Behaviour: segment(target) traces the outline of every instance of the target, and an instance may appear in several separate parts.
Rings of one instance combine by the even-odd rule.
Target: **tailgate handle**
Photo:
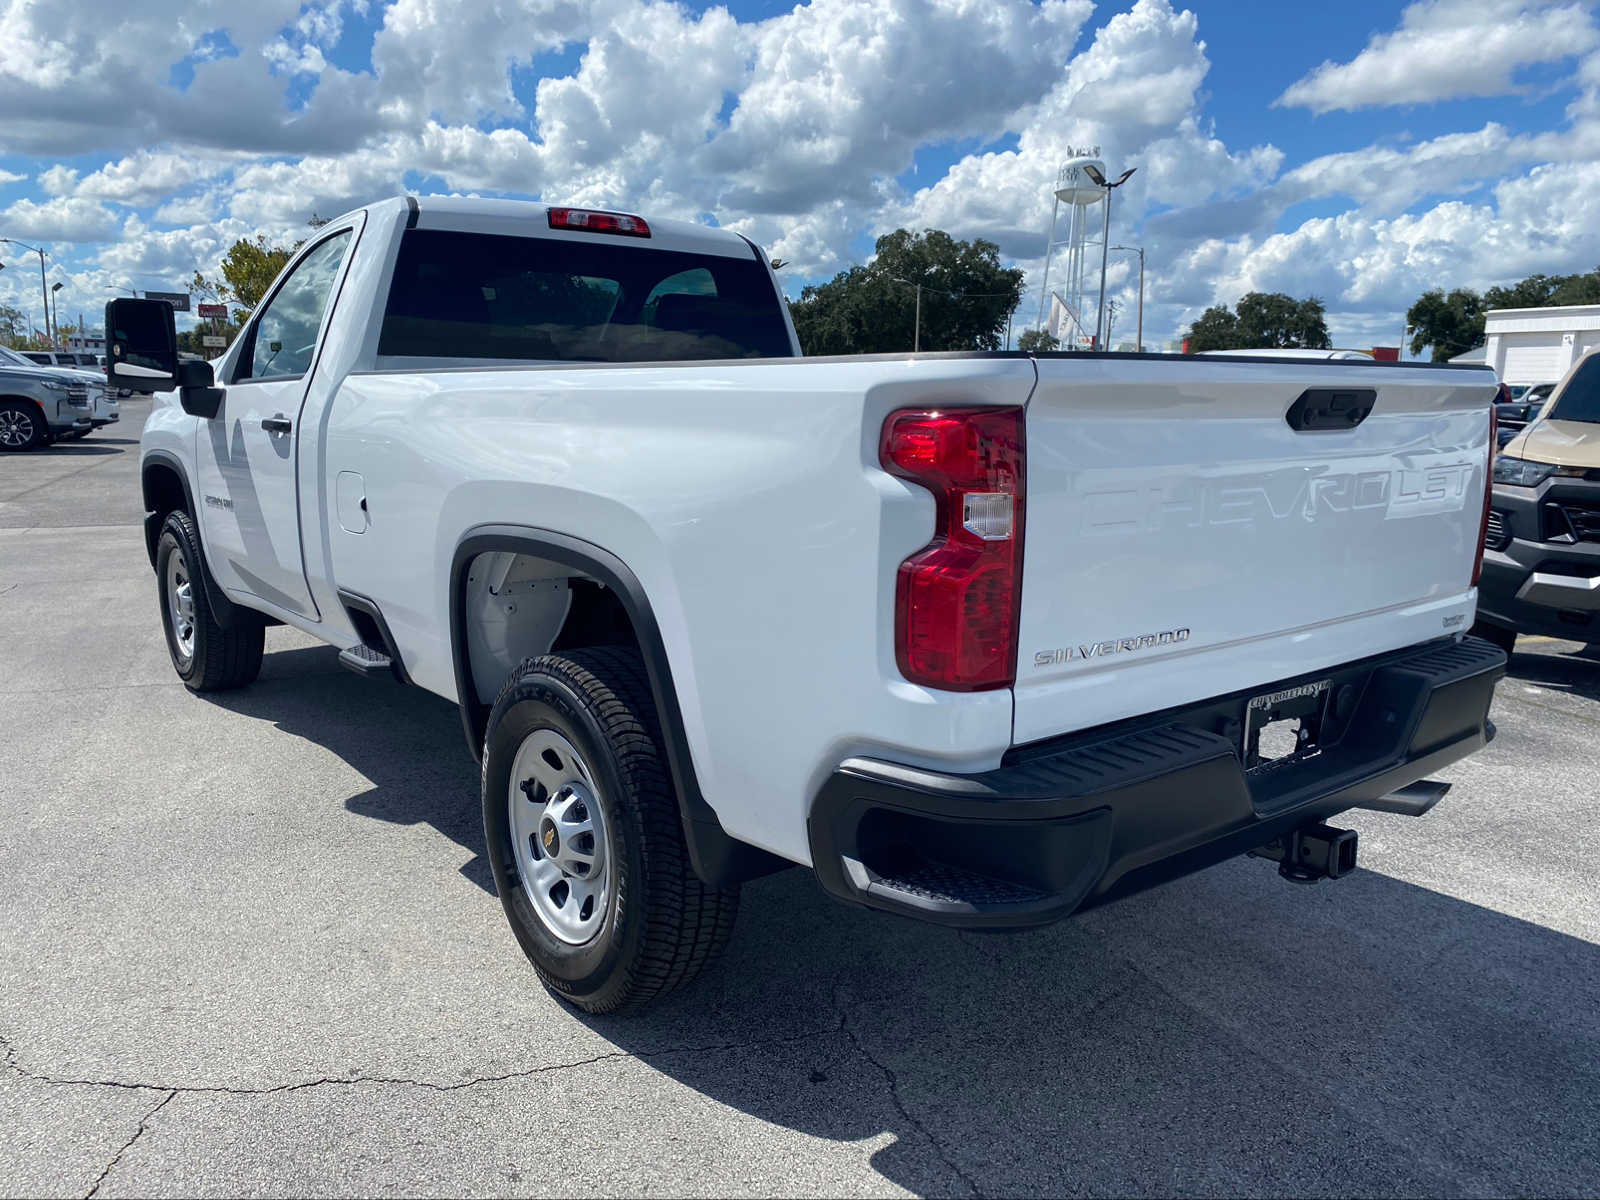
[[[1318,431],[1341,431],[1353,429],[1363,422],[1376,404],[1376,389],[1342,389],[1321,388],[1305,390],[1286,413],[1288,425],[1297,432]]]

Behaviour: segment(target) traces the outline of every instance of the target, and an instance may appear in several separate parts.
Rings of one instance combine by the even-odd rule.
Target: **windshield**
[[[1546,419],[1600,423],[1600,354],[1588,356],[1579,366],[1565,385]]]
[[[753,255],[733,257],[653,249],[630,240],[614,243],[414,229],[404,234],[380,335],[380,356],[629,362],[793,356],[779,297],[766,266]]]

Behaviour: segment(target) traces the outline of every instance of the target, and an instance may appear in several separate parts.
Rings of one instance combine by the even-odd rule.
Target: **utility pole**
[[[914,325],[914,336],[913,353],[918,352],[920,348],[920,323],[921,293],[923,286],[920,282],[915,282],[897,277],[888,276],[891,281],[914,287],[916,295]]]
[[[51,342],[54,349],[61,349],[59,334],[59,323],[55,315],[56,307],[55,303],[56,295],[64,285],[58,281],[51,287],[49,297],[51,303],[47,313],[53,327],[51,334]]]
[[[18,246],[28,251],[36,253],[39,258],[41,285],[41,295],[44,309],[45,331],[47,339],[53,344],[54,338],[50,328],[50,311],[49,294],[47,286],[45,262],[46,252],[43,248],[37,247],[10,238],[0,238],[0,243]]]
[[[1119,245],[1112,247],[1121,251],[1137,252],[1139,259],[1139,274],[1137,320],[1137,331],[1136,338],[1139,352],[1143,352],[1142,327],[1142,314],[1144,287],[1145,255],[1144,248]]]

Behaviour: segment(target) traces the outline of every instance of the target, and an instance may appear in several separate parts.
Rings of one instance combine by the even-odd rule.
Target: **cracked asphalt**
[[[259,683],[215,700],[191,697],[170,672],[140,534],[135,437],[148,405],[137,401],[110,435],[0,461],[0,701],[7,758],[0,776],[0,1195],[450,1195],[1596,1195],[1600,1188],[1600,657],[1569,643],[1524,642],[1495,704],[1500,739],[1447,774],[1455,790],[1424,820],[1358,813],[1362,870],[1341,883],[1290,887],[1264,861],[1242,860],[1040,932],[987,936],[940,931],[835,905],[799,870],[751,884],[729,954],[694,985],[635,1019],[585,1017],[542,991],[505,927],[482,852],[476,780],[452,707],[421,692],[355,678],[309,638],[274,628]]]

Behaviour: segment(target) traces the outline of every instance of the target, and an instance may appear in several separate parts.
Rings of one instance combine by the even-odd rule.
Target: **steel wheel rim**
[[[547,931],[567,945],[580,945],[592,940],[603,926],[611,888],[611,840],[594,775],[570,741],[553,729],[535,729],[525,737],[514,759],[507,787],[507,810],[514,859],[522,891]]]
[[[193,657],[195,638],[195,615],[192,583],[181,553],[176,551],[168,557],[166,576],[166,594],[173,635],[180,657],[186,661]]]
[[[0,441],[9,446],[18,447],[25,445],[31,440],[34,434],[34,428],[28,414],[12,410],[0,411]]]

